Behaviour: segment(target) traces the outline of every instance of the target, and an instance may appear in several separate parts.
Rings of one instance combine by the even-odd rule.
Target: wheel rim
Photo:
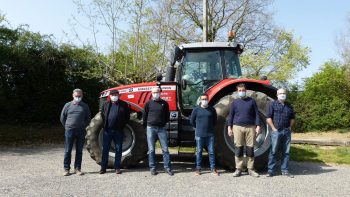
[[[130,154],[135,145],[135,131],[127,124],[123,131],[124,133],[124,137],[122,147],[122,157],[126,156],[126,155]],[[115,146],[113,140],[111,143],[111,147],[109,151],[109,156],[114,157],[115,157]],[[103,145],[103,129],[102,128],[99,134],[99,144],[102,151]]]
[[[265,122],[263,119],[264,116],[260,114],[260,133],[256,138],[255,144],[254,147],[254,154],[256,158],[266,152],[269,147],[270,143],[269,135],[270,131]],[[232,152],[234,152],[235,148],[234,142],[232,137],[228,136],[227,127],[226,125],[223,133],[226,145],[227,145]]]

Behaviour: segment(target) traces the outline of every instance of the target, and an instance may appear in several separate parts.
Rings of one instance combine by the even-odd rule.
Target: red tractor
[[[125,138],[123,143],[122,164],[125,167],[135,165],[147,156],[147,147],[146,132],[142,125],[142,116],[144,105],[151,97],[151,88],[158,86],[161,88],[161,98],[165,100],[169,103],[170,111],[170,120],[167,124],[167,129],[169,133],[169,147],[191,147],[195,146],[194,129],[190,124],[189,117],[194,107],[198,104],[199,96],[204,92],[208,94],[209,98],[209,104],[214,106],[218,115],[218,123],[216,127],[215,150],[218,164],[226,168],[230,169],[234,168],[234,148],[233,139],[227,135],[226,119],[228,115],[231,102],[239,96],[236,93],[236,85],[242,82],[246,84],[247,90],[247,95],[253,97],[257,102],[260,113],[261,125],[261,133],[256,139],[256,143],[254,148],[255,156],[255,169],[266,169],[268,157],[268,152],[270,145],[270,129],[266,123],[266,115],[269,102],[276,97],[276,90],[266,78],[262,80],[248,79],[242,77],[239,56],[243,51],[243,46],[229,42],[203,42],[201,43],[184,44],[175,48],[173,60],[171,64],[167,69],[165,80],[161,81],[159,77],[156,82],[145,83],[121,86],[109,89],[101,92],[100,99],[100,105],[109,98],[109,94],[110,90],[115,89],[119,90],[121,99],[127,102],[130,106],[133,113],[129,122],[124,130]],[[103,126],[100,112],[92,120],[87,129],[87,148],[92,158],[99,164],[101,163],[102,149],[102,132]],[[109,155],[109,167],[113,167],[114,159],[114,153],[112,149]]]

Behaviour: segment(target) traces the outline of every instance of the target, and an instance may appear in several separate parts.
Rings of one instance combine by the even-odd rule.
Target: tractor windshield
[[[242,75],[240,69],[238,55],[231,50],[223,49],[212,49],[214,50],[207,49],[204,51],[203,49],[201,50],[186,51],[181,71],[182,79],[182,107],[185,109],[192,109],[197,103],[199,96],[203,93],[209,88],[216,83],[226,78],[236,78]]]

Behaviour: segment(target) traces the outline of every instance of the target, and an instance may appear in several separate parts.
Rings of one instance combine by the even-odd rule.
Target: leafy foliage
[[[262,76],[266,76],[270,79],[286,82],[288,80],[293,79],[296,73],[306,67],[309,63],[309,55],[310,49],[301,45],[300,40],[296,40],[291,32],[287,32],[283,30],[275,32],[276,38],[273,45],[262,51],[258,53],[248,50],[243,54],[241,60],[242,68],[244,75],[250,78],[254,78],[258,79]]]
[[[299,126],[298,130],[308,131],[311,130],[332,130],[337,129],[350,128],[350,84],[348,80],[345,66],[340,64],[339,62],[331,61],[325,63],[320,72],[309,78],[305,82],[304,91],[298,95],[294,102],[297,113],[297,121]]]
[[[17,122],[21,123],[32,122],[58,122],[58,116],[65,102],[71,99],[71,93],[74,88],[81,88],[86,92],[84,100],[90,104],[93,112],[96,112],[96,99],[100,90],[103,88],[98,78],[90,77],[86,77],[85,73],[92,69],[96,63],[90,60],[91,51],[84,49],[80,49],[67,45],[57,46],[49,36],[42,35],[30,32],[22,27],[12,30],[3,25],[0,28],[0,106],[1,110],[0,117],[2,121]]]

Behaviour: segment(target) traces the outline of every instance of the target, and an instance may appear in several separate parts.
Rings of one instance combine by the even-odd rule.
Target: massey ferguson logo
[[[129,92],[133,92],[133,88],[129,88],[128,92],[129,90]]]

